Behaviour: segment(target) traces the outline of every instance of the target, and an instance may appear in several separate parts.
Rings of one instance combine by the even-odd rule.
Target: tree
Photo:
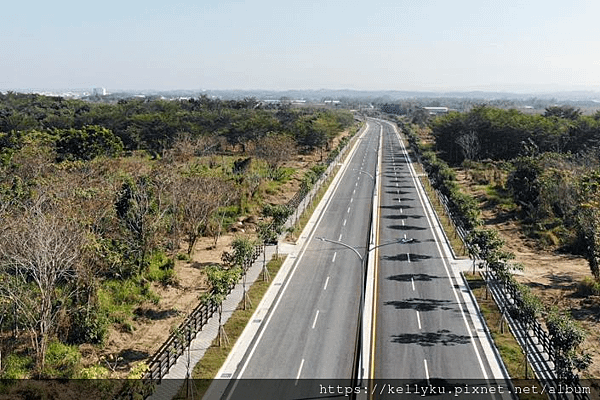
[[[539,162],[536,158],[530,157],[522,157],[514,162],[515,168],[513,172],[509,175],[507,182],[507,187],[512,191],[515,201],[531,214],[537,209],[540,203],[541,184],[539,178],[543,171]]]
[[[102,155],[109,156],[117,156],[123,149],[123,143],[120,138],[114,135],[109,129],[95,125],[91,125],[79,130],[73,128],[56,132],[59,136],[56,142],[56,149],[60,160],[71,159],[90,160]]]
[[[223,259],[227,263],[229,268],[241,268],[243,281],[243,297],[244,301],[243,306],[245,311],[247,304],[246,281],[246,273],[248,268],[254,257],[255,253],[256,241],[246,236],[236,236],[232,242],[232,252],[223,254]]]
[[[496,230],[479,228],[472,231],[467,238],[467,243],[470,254],[474,257],[478,257],[481,259],[489,266],[497,272],[504,272],[506,267],[504,262],[515,257],[511,254],[502,250],[504,243],[504,241]]]
[[[555,117],[572,120],[577,120],[582,114],[581,109],[576,109],[571,106],[550,106],[545,109],[544,117]]]
[[[33,347],[35,351],[38,371],[42,372],[49,338],[56,326],[58,314],[69,302],[74,291],[74,283],[77,273],[76,267],[80,259],[84,236],[79,226],[72,220],[60,213],[55,206],[46,199],[40,197],[35,203],[22,205],[23,213],[12,221],[10,228],[4,231],[0,237],[0,297],[13,304],[30,334]]]
[[[585,340],[585,331],[574,322],[571,316],[554,308],[546,315],[546,325],[550,336],[550,340],[556,352],[556,371],[558,379],[570,383],[575,378],[572,373],[573,369],[581,371],[587,368],[591,362],[591,355],[586,353],[578,354],[576,351],[578,347]]]
[[[187,253],[191,258],[197,240],[206,230],[210,220],[219,208],[227,203],[228,197],[232,190],[230,184],[218,178],[192,175],[190,176],[180,176],[175,179],[173,190],[173,204],[175,208],[175,217],[178,222],[178,227],[185,236],[187,241],[188,248]]]
[[[209,305],[216,306],[219,317],[218,340],[219,346],[222,346],[223,340],[227,341],[226,334],[223,328],[222,322],[223,302],[231,289],[239,279],[242,272],[241,268],[237,267],[229,269],[225,269],[221,266],[217,265],[212,265],[206,268],[207,278],[211,287],[211,290],[201,296],[202,301]]]
[[[165,210],[160,210],[157,206],[155,189],[152,180],[147,177],[143,176],[134,181],[130,178],[124,182],[121,189],[117,195],[117,199],[115,203],[115,207],[117,215],[122,225],[125,229],[125,239],[128,244],[130,251],[137,266],[137,274],[143,273],[146,267],[145,263],[147,254],[153,245],[159,225]]]
[[[267,163],[272,176],[277,176],[277,172],[282,162],[290,159],[295,152],[295,143],[293,139],[286,135],[269,134],[256,142],[254,152],[260,158],[264,159]]]
[[[475,131],[470,131],[465,133],[457,138],[456,142],[462,150],[464,158],[468,160],[478,160],[479,158],[480,146],[479,139]]]

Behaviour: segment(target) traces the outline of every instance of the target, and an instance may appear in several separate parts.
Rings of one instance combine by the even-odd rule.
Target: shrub
[[[72,378],[75,374],[81,358],[81,354],[76,346],[72,346],[64,344],[56,340],[49,342],[45,360],[43,375],[49,378]]]
[[[81,369],[76,375],[77,379],[107,379],[110,375],[110,371],[105,367],[101,365],[93,365],[86,368]]]
[[[581,296],[600,295],[600,282],[596,281],[593,277],[585,277],[578,285],[578,289],[577,293]]]
[[[84,343],[99,344],[103,343],[107,333],[109,321],[105,313],[101,311],[99,307],[94,307],[88,310],[87,308],[83,307],[78,309],[74,312],[71,328],[69,333],[68,342],[72,344],[80,344]]]
[[[25,379],[29,377],[29,372],[34,366],[34,361],[32,357],[13,353],[7,356],[3,361],[3,367],[4,371],[1,375],[2,379]]]
[[[149,265],[146,275],[147,278],[151,281],[159,282],[164,285],[169,285],[176,284],[177,281],[174,269],[174,260],[161,251],[157,251],[150,256]]]

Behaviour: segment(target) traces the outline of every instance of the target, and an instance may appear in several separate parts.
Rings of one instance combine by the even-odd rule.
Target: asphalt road
[[[458,382],[472,383],[486,379],[490,376],[490,370],[467,326],[466,308],[456,288],[457,284],[449,270],[448,261],[444,259],[437,243],[442,239],[435,235],[415,185],[416,178],[408,165],[406,153],[392,127],[383,123],[383,147],[378,260],[376,289],[374,335],[374,351],[372,355],[372,378],[381,380],[402,379],[411,382]],[[400,238],[415,239],[410,243],[385,245],[396,241]]]
[[[285,281],[278,296],[264,320],[250,321],[261,326],[228,384],[226,399],[274,398],[287,399],[337,397],[335,391],[322,391],[329,384],[352,383],[356,347],[363,275],[363,261],[369,239],[372,207],[379,207],[379,226],[376,247],[369,253],[377,259],[373,321],[373,341],[366,344],[372,348],[369,365],[372,381],[362,383],[359,394],[363,395],[373,387],[388,380],[396,382],[443,385],[455,381],[469,383],[488,378],[491,373],[478,344],[468,329],[467,311],[456,288],[457,283],[441,253],[438,243],[441,239],[435,234],[416,187],[416,178],[409,168],[405,152],[391,124],[371,120],[324,211]],[[383,139],[380,173],[379,203],[373,203],[374,179],[380,135]],[[257,383],[264,382],[265,389],[277,393],[270,397]],[[409,243],[399,244],[400,239],[414,239]],[[370,397],[379,399],[388,397],[376,395]],[[338,243],[323,241],[319,237]]]
[[[295,383],[310,379],[317,379],[323,382],[327,379],[348,379],[352,377],[355,358],[363,264],[361,259],[366,249],[369,233],[377,149],[381,127],[378,123],[370,122],[351,159],[303,252],[298,255],[298,259],[265,321],[251,321],[262,325],[256,338],[248,349],[243,362],[234,377],[245,380],[266,379],[287,379],[287,388],[282,388],[278,393],[279,398],[299,398],[301,389]],[[242,382],[234,390],[230,398],[249,398]],[[323,238],[344,244],[322,241],[317,238]],[[344,245],[354,248],[359,254]]]

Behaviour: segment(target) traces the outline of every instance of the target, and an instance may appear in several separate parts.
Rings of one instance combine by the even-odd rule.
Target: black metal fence
[[[165,376],[178,359],[189,346],[191,342],[202,329],[217,310],[219,306],[214,304],[208,304],[201,302],[185,319],[156,352],[150,359],[147,372],[144,376],[143,380],[160,381]],[[264,251],[264,245],[257,245],[254,249],[252,257],[246,260],[243,266],[243,273],[245,274],[249,268]],[[236,283],[233,283],[229,289],[228,294],[232,291]]]

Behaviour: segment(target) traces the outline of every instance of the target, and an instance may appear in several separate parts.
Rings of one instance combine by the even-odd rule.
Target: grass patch
[[[207,389],[226,359],[238,338],[245,328],[259,303],[269,287],[272,281],[264,281],[262,273],[249,289],[248,294],[250,301],[246,310],[243,309],[243,302],[240,303],[229,319],[223,326],[229,340],[229,344],[225,344],[219,348],[216,338],[201,360],[195,367],[192,373],[194,397],[202,398]],[[266,264],[269,276],[273,277],[276,275],[284,261],[284,257],[274,258]],[[183,399],[188,398],[186,393],[188,388],[184,386],[180,390],[178,394],[174,399]]]
[[[517,206],[510,191],[499,185],[493,185],[489,184],[484,187],[484,190],[486,194],[487,203],[489,206],[496,207],[504,212],[514,212],[517,208]]]
[[[491,294],[486,294],[486,286],[484,281],[480,274],[464,274],[467,280],[489,329],[495,344],[498,349],[503,361],[512,380],[525,380],[527,375],[528,383],[536,386],[539,394],[542,390],[541,385],[534,378],[534,374],[530,364],[526,362],[524,353],[505,322],[501,320],[501,314],[497,306],[493,300]],[[518,395],[520,400],[546,400],[545,395],[530,393]]]

